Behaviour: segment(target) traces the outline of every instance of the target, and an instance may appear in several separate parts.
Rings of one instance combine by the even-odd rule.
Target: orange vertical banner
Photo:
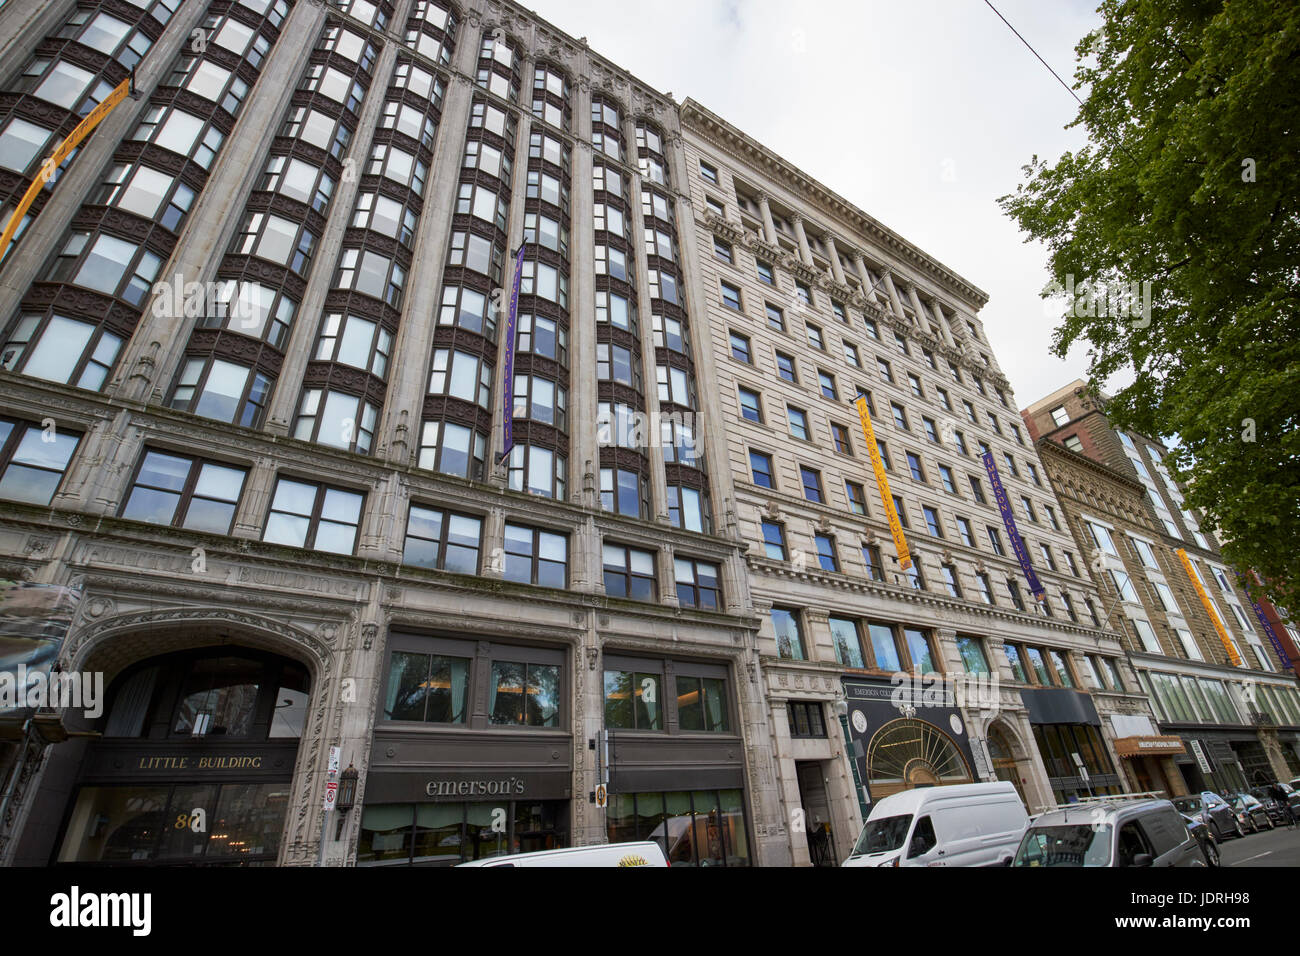
[[[901,566],[905,570],[912,566],[909,549],[893,501],[887,476],[875,437],[865,397],[860,396],[855,402],[867,444],[877,484]]]
[[[1200,600],[1228,654],[1230,662],[1235,666],[1245,666],[1193,567],[1185,550],[1180,548],[1176,552]]]

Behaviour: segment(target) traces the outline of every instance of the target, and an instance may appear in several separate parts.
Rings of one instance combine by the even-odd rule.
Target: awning
[[[1183,739],[1177,736],[1133,736],[1114,740],[1115,751],[1118,756],[1130,758],[1152,755],[1167,755],[1182,754],[1186,752]]]

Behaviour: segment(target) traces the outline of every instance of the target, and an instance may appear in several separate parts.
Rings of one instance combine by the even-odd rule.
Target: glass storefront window
[[[498,801],[494,802],[370,805],[364,808],[357,857],[357,866],[406,865],[447,866],[507,854],[568,847],[568,801]],[[614,813],[616,798],[611,798],[610,813]]]
[[[653,840],[660,843],[672,866],[748,866],[750,861],[742,792],[738,789],[723,790],[656,792],[611,795],[607,821],[607,831],[610,842],[628,842],[634,840]]]

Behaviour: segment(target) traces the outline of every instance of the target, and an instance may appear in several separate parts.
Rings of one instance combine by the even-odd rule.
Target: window
[[[968,421],[972,424],[977,424],[976,412],[972,403],[964,399],[962,403],[964,407]]]
[[[482,520],[477,517],[455,513],[416,504],[412,504],[409,512],[402,561],[406,564],[464,574],[477,574],[479,570],[479,558],[482,536]]]
[[[1005,556],[1005,551],[1001,539],[999,530],[992,526],[986,526],[987,532],[991,547],[994,553],[1000,556]]]
[[[601,508],[608,512],[637,517],[645,517],[649,512],[648,495],[648,482],[636,472],[624,469],[602,468],[600,472],[601,494]]]
[[[938,397],[940,406],[946,410],[951,412],[952,410],[950,400],[947,391],[941,388],[935,388]]]
[[[339,554],[353,554],[365,495],[342,489],[281,477],[277,481],[263,536],[264,542]]]
[[[945,587],[951,597],[961,598],[962,594],[955,568],[951,565],[946,564],[941,566],[942,573]]]
[[[274,214],[257,212],[249,215],[231,245],[230,253],[250,255],[285,267],[300,276],[305,275],[314,253],[317,241],[316,235],[304,225]],[[350,250],[352,254],[352,267],[355,268],[357,250]],[[381,259],[377,254],[367,253]],[[341,287],[351,287],[349,283]]]
[[[800,472],[805,498],[814,503],[824,503],[820,471],[800,466]]]
[[[1071,621],[1077,623],[1078,619],[1072,600],[1069,594],[1065,589],[1061,589],[1059,593],[1061,603]]]
[[[924,398],[922,387],[920,380],[915,374],[908,372],[907,376],[912,394],[919,398]]]
[[[891,383],[893,382],[892,368],[887,360],[877,357],[877,363],[878,369],[882,379]]]
[[[384,710],[384,719],[393,720],[465,724],[469,683],[470,658],[426,654],[394,649],[390,658]]]
[[[364,454],[370,451],[377,423],[378,407],[355,396],[332,390],[305,389],[293,430],[293,437]]]
[[[987,605],[994,606],[995,602],[993,593],[989,577],[986,573],[977,573],[975,577],[981,600]]]
[[[938,467],[942,485],[947,492],[956,496],[957,493],[952,471],[948,466],[941,464]]]
[[[99,204],[115,206],[147,219],[157,219],[169,230],[177,232],[195,197],[195,191],[173,177],[146,166],[118,164],[113,167],[92,200]],[[166,209],[159,215],[165,201]]]
[[[769,264],[760,260],[756,260],[756,265],[758,278],[763,282],[769,285],[775,286],[776,285],[773,267]]]
[[[892,470],[892,466],[886,442],[878,438],[876,442],[878,451],[882,460],[883,467],[888,470]]]
[[[1048,568],[1055,573],[1057,568],[1050,546],[1046,543],[1040,543],[1040,551]]]
[[[720,566],[714,563],[688,558],[676,557],[674,563],[677,598],[681,606],[699,608],[709,610],[716,610],[721,606],[720,579]]]
[[[787,406],[787,414],[790,434],[794,437],[807,441],[810,439],[806,413],[802,410],[791,406]]]
[[[45,153],[45,146],[53,133],[49,130],[16,116],[11,118],[0,135],[0,166],[21,174],[25,172],[38,157],[43,157]]]
[[[880,338],[876,322],[872,319],[864,317],[864,325],[868,334],[872,339],[877,340]]]
[[[895,332],[894,337],[896,350],[901,354],[906,356],[909,354],[906,339],[902,334]]]
[[[714,236],[713,244],[715,256],[723,262],[734,265],[734,259],[732,247],[730,244]]]
[[[784,332],[785,328],[783,311],[779,308],[770,304],[765,304],[765,312],[769,327],[779,331]]]
[[[45,279],[54,282],[67,282],[127,301],[138,308],[149,294],[162,264],[161,257],[143,247],[110,235],[73,232],[46,272]]]
[[[262,373],[219,359],[187,358],[175,386],[169,407],[191,412],[198,415],[246,427],[258,427],[271,389],[271,380]]]
[[[787,554],[783,525],[778,523],[764,520],[761,524],[765,553],[768,558],[782,561],[786,560]]]
[[[657,365],[656,372],[658,397],[661,404],[672,404],[691,410],[695,407],[695,382],[688,372],[680,368],[663,365]]]
[[[979,503],[985,504],[986,500],[982,489],[982,485],[979,478],[975,476],[968,476],[969,483],[974,500]]]
[[[1030,522],[1037,523],[1037,516],[1031,500],[1026,496],[1021,496],[1020,499],[1022,505],[1022,509],[1026,517]]]
[[[936,424],[933,419],[923,416],[923,429],[928,440],[935,444],[939,444],[940,440],[937,431]]]
[[[935,537],[940,538],[944,537],[941,525],[937,511],[933,507],[923,505],[922,509],[929,533]]]
[[[1070,417],[1064,406],[1059,406],[1052,410],[1050,414],[1056,427],[1062,427],[1070,421]]]
[[[858,368],[862,367],[858,351],[856,346],[848,342],[843,342],[842,344],[845,361],[851,366]]]
[[[795,289],[797,297],[805,304],[812,305],[811,291],[807,285],[799,280],[795,280]]]
[[[1139,600],[1135,589],[1128,574],[1124,571],[1112,568],[1109,569],[1112,581],[1121,599],[1127,602],[1137,604]]]
[[[547,664],[493,660],[490,685],[489,720],[492,725],[512,725],[554,727],[559,725],[560,697],[560,666]]]
[[[121,350],[122,338],[97,325],[56,314],[46,316],[29,314],[20,316],[0,353],[0,368],[15,370],[34,377],[96,391],[102,388]]]
[[[701,174],[705,180],[714,185],[719,185],[718,173],[716,168],[702,160],[700,160],[699,166]]]
[[[722,295],[723,304],[728,307],[736,311],[742,311],[741,297],[739,289],[722,281],[720,284]]]
[[[791,738],[823,738],[827,737],[822,704],[818,702],[810,702],[788,701],[787,706]],[[860,663],[854,664],[842,659],[841,663],[847,666],[864,666]],[[836,620],[832,619],[832,630]]]
[[[770,456],[756,451],[750,451],[750,461],[754,484],[761,487],[774,488],[772,461]]]
[[[709,510],[707,492],[699,489],[669,483],[666,490],[670,525],[699,533],[709,533],[711,529],[711,514]]]
[[[567,461],[565,456],[553,450],[517,442],[511,449],[508,472],[508,484],[510,489],[549,498],[563,499],[566,493]]]
[[[125,518],[222,535],[229,534],[248,469],[147,449],[120,515]]]
[[[1000,435],[1002,434],[999,421],[996,415],[992,412],[988,412],[987,414],[990,426],[996,434]]]
[[[856,622],[849,619],[830,617],[829,624],[836,655],[837,662],[844,666],[859,668],[865,668],[866,664]]]
[[[1005,583],[1013,605],[1019,611],[1025,611],[1025,606],[1020,593],[1018,582],[1014,579],[1008,578]]]
[[[835,572],[840,571],[838,558],[833,537],[818,533],[814,538],[820,567],[824,570]]]
[[[1159,644],[1153,629],[1148,621],[1136,617],[1132,622],[1144,650],[1151,653],[1162,653]]]
[[[22,422],[0,419],[0,499],[44,506],[52,501],[72,456],[78,447],[81,436]]]
[[[823,396],[834,401],[838,401],[838,393],[836,384],[833,376],[829,373],[819,370],[818,375],[820,389]]]
[[[1013,456],[1009,453],[1004,452],[1004,460],[1009,470],[1014,477],[1019,477],[1019,473]]]
[[[753,364],[750,343],[749,339],[733,331],[730,334],[730,344],[732,357],[747,364]]]
[[[902,498],[897,495],[891,495],[892,500],[900,523],[902,527],[910,529],[910,524],[907,517],[906,508]]]
[[[1083,454],[1084,452],[1082,444],[1079,438],[1075,435],[1070,435],[1063,441],[1066,448],[1076,453]]]
[[[386,377],[387,364],[392,345],[392,334],[373,321],[349,314],[331,313],[326,316],[322,324],[315,359],[326,361],[333,361],[369,371],[381,380]]]
[[[449,474],[477,481],[483,479],[484,469],[486,437],[483,433],[452,422],[425,421],[422,426],[418,463],[420,468],[445,474]]]
[[[875,667],[880,670],[896,672],[903,670],[903,664],[896,633],[893,625],[874,623],[868,623],[868,633]]]
[[[802,660],[806,659],[797,610],[772,607],[770,617],[775,635],[779,656],[784,659]]]
[[[845,455],[852,455],[852,449],[849,438],[848,429],[844,426],[840,424],[831,422],[831,431],[836,450],[838,452]]]
[[[963,543],[969,547],[975,547],[970,522],[964,517],[958,516],[955,518],[959,531],[959,535]]]
[[[677,705],[679,728],[683,731],[726,732],[730,730],[725,688],[725,683],[722,679],[679,675],[676,679]]]
[[[604,670],[605,703],[605,724],[607,728],[637,729],[658,731],[663,729],[663,702],[660,692],[663,678],[661,673],[634,672],[617,670]]]
[[[824,351],[825,347],[822,330],[814,325],[806,324],[806,331],[809,343],[813,348]]]
[[[776,365],[779,376],[783,379],[793,383],[797,382],[795,359],[787,354],[777,351],[775,353]]]
[[[276,155],[270,158],[265,171],[257,186],[260,191],[276,192],[308,205],[318,212],[325,213],[333,193],[335,182],[332,176],[320,168],[297,158]]]
[[[925,590],[925,583],[919,562],[914,558],[912,564],[907,568],[903,572],[907,582],[907,586],[914,590],[920,591]]]
[[[513,412],[515,417],[552,425],[562,431],[567,431],[567,389],[548,379],[535,375],[518,375],[514,375]],[[485,408],[489,406],[486,400],[491,381],[491,366],[484,362],[478,381],[478,391],[480,402]],[[462,376],[467,379],[465,387],[472,388],[472,370],[478,366],[472,366]],[[457,353],[458,363],[463,353]],[[468,360],[473,360],[472,356],[464,356]]]
[[[909,470],[913,479],[918,482],[925,483],[926,481],[921,462],[918,456],[914,453],[909,451],[906,454]]]
[[[879,548],[875,545],[863,544],[861,550],[868,578],[873,581],[884,582],[883,564]]]
[[[852,513],[864,516],[868,515],[863,485],[846,480],[845,484],[846,494],[849,505],[849,509]]]
[[[604,585],[607,596],[652,602],[656,597],[654,555],[650,552],[606,543],[603,547]]]
[[[964,434],[960,431],[954,431],[953,433],[955,445],[961,455],[970,455],[965,441]]]
[[[505,553],[504,576],[505,580],[556,588],[564,588],[567,583],[567,536],[537,528],[507,523],[505,529]]]

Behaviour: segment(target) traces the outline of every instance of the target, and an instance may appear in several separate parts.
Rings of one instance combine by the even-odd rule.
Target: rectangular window
[[[834,538],[828,535],[818,534],[815,537],[815,543],[818,555],[819,565],[823,570],[835,572],[840,571]]]
[[[843,425],[831,422],[831,430],[836,451],[845,455],[852,455],[852,448],[849,437],[848,429]]]
[[[678,675],[676,679],[678,726],[681,731],[696,731],[722,733],[730,731],[725,681],[721,679]]]
[[[406,564],[472,575],[478,573],[482,534],[482,520],[477,517],[455,513],[415,504],[411,505],[409,513],[402,561]]]
[[[973,538],[972,529],[969,520],[964,517],[958,516],[956,519],[960,537],[964,545],[968,547],[975,547]]]
[[[505,530],[505,553],[504,576],[506,580],[555,588],[567,587],[567,555],[568,539],[566,535],[532,527],[507,523]]]
[[[992,526],[986,526],[986,529],[992,550],[996,554],[1000,556],[1005,556],[1005,551],[1003,547],[999,530]]]
[[[846,494],[849,505],[849,510],[855,514],[866,516],[867,512],[864,489],[862,485],[857,483],[846,480],[845,484]]]
[[[977,638],[959,635],[956,639],[964,670],[968,673],[986,675],[991,672],[987,660],[981,641]]]
[[[818,702],[789,701],[787,705],[791,738],[827,738],[822,704]],[[864,666],[860,664],[846,664],[846,666]]]
[[[720,578],[720,565],[700,560],[676,557],[674,562],[676,591],[679,604],[684,607],[691,607],[709,610],[718,610],[721,605]]]
[[[760,260],[756,260],[756,266],[758,278],[766,284],[775,286],[776,285],[773,267],[769,264]]]
[[[922,509],[929,533],[933,536],[939,538],[944,537],[939,517],[937,511],[933,507],[923,505]]]
[[[984,573],[976,573],[976,580],[981,599],[986,604],[991,606],[995,605],[995,602],[989,577]]]
[[[909,470],[913,479],[918,482],[924,484],[926,480],[919,456],[909,450],[906,454]]]
[[[525,662],[493,660],[488,704],[490,724],[507,725],[553,727],[560,726],[560,666]]]
[[[749,339],[735,332],[730,332],[730,345],[732,357],[747,364],[753,364],[752,359],[751,348]]]
[[[791,356],[776,350],[775,354],[776,366],[780,378],[792,383],[797,383],[797,375],[795,359]]]
[[[353,554],[365,496],[357,492],[281,477],[277,481],[263,536],[264,542],[339,554]]]
[[[764,520],[761,524],[765,553],[769,559],[784,561],[787,555],[783,524]]]
[[[772,607],[770,614],[779,655],[782,659],[805,660],[805,653],[797,610]]]
[[[466,705],[468,700],[470,659],[395,650],[391,653],[383,714],[386,720],[462,724],[466,722]]]
[[[38,425],[0,419],[0,499],[44,506],[50,505],[80,440],[79,434],[61,432],[54,428],[43,428]]]
[[[742,311],[741,294],[739,289],[723,281],[720,285],[722,294],[723,305],[736,311]]]
[[[810,440],[806,411],[787,405],[787,414],[790,434],[795,437],[806,441]]]
[[[662,674],[658,673],[604,670],[605,705],[605,727],[611,728],[659,731],[664,730],[663,711],[663,701],[661,690],[663,679]]]
[[[774,488],[772,460],[770,456],[759,452],[750,451],[750,461],[754,484],[761,487]]]
[[[603,547],[604,584],[607,596],[645,601],[656,600],[656,587],[654,555],[650,552],[607,543]]]
[[[801,480],[806,500],[821,504],[825,504],[820,472],[806,467],[800,467]]]
[[[125,518],[218,534],[229,534],[235,512],[247,475],[247,469],[147,449],[120,515]]]
[[[775,330],[785,332],[783,311],[779,308],[770,304],[765,304],[765,313],[769,327]]]
[[[879,547],[875,545],[863,544],[861,550],[868,578],[873,581],[884,582],[883,564]]]
[[[741,413],[742,417],[747,420],[758,423],[762,423],[762,417],[759,394],[754,391],[741,387],[738,390]]]
[[[952,565],[942,565],[942,571],[945,587],[951,597],[961,598],[962,594],[956,571]]]

